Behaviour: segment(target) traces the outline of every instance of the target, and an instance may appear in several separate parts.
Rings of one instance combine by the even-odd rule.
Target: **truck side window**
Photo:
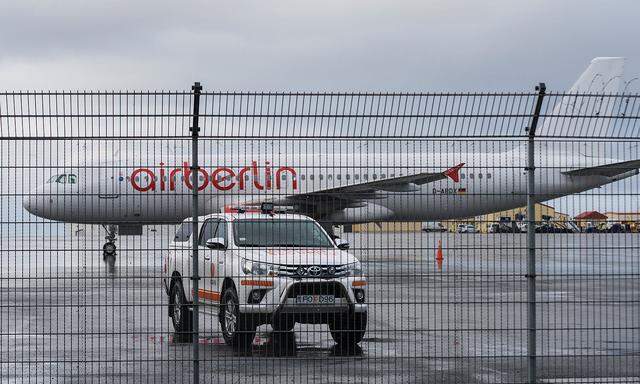
[[[212,238],[216,238],[216,231],[220,220],[206,220],[201,230],[199,238],[199,243],[202,247],[206,245],[206,241]]]
[[[176,232],[174,239],[174,242],[184,242],[188,241],[191,235],[192,231],[192,223],[190,222],[185,222],[180,225],[180,226]]]
[[[218,226],[214,237],[221,238],[223,238],[227,244],[227,222],[222,220],[221,219]]]

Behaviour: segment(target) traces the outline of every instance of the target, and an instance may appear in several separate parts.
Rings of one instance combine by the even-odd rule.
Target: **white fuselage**
[[[524,206],[526,202],[526,161],[521,150],[498,153],[421,153],[297,154],[230,156],[203,156],[200,161],[198,215],[217,212],[227,206],[264,200],[285,201],[284,197],[300,195],[379,180],[426,172],[440,172],[456,164],[463,163],[458,183],[449,178],[416,186],[409,191],[379,190],[356,205],[333,209],[331,201],[316,206],[317,213],[334,223],[351,223],[381,221],[424,221],[462,218]],[[176,223],[191,215],[193,190],[187,157],[125,160],[118,164],[111,163],[68,171],[78,176],[75,184],[50,182],[42,185],[25,200],[25,208],[38,216],[65,222],[113,224],[149,224]],[[572,177],[561,174],[563,170],[588,166],[613,160],[549,153],[536,159],[536,201],[542,201],[587,190],[614,181],[606,176]]]

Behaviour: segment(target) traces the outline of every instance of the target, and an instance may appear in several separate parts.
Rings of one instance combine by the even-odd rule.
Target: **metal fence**
[[[0,377],[6,382],[528,382],[551,382],[562,379],[584,382],[638,382],[640,345],[640,212],[638,192],[640,98],[637,94],[547,93],[543,83],[533,93],[412,93],[278,93],[206,92],[196,83],[190,92],[24,92],[0,94],[0,215],[2,219],[0,238]],[[304,216],[316,220],[321,227],[305,227]]]

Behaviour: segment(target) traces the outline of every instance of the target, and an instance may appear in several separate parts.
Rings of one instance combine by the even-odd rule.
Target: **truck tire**
[[[241,314],[239,310],[239,299],[235,287],[229,286],[223,291],[221,299],[220,314],[219,320],[222,334],[226,344],[231,346],[238,351],[242,353],[246,353],[250,352],[253,340],[255,336],[257,326],[255,322],[248,316]]]
[[[190,309],[190,305],[187,301],[182,283],[180,279],[176,279],[173,283],[170,292],[170,311],[175,332],[174,340],[179,343],[191,342],[193,337],[192,322],[192,313]]]
[[[355,313],[351,314],[342,315],[330,320],[328,324],[332,337],[337,344],[347,346],[354,345],[360,343],[362,340],[366,331],[367,321],[367,313]]]

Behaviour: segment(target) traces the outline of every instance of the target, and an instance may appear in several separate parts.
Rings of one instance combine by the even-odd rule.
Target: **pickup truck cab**
[[[199,217],[198,224],[199,311],[201,315],[217,317],[226,343],[237,348],[245,349],[251,346],[257,326],[269,323],[275,331],[290,331],[296,323],[328,323],[333,339],[339,344],[355,344],[361,341],[366,330],[367,316],[366,291],[367,283],[359,261],[347,251],[349,244],[339,239],[333,240],[317,222],[306,216],[291,214],[253,213],[222,213]],[[163,284],[169,299],[169,313],[177,335],[191,333],[194,296],[192,285],[192,223],[189,218],[180,226],[163,262],[164,273]]]

